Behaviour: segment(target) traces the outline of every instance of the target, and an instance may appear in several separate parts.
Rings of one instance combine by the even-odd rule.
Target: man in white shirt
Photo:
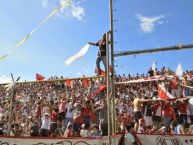
[[[45,113],[43,118],[42,119],[41,132],[41,136],[49,136],[50,126],[51,122],[50,115],[47,113]]]
[[[82,129],[80,131],[80,136],[83,137],[90,137],[90,132],[85,128],[85,124],[82,124],[81,128],[82,126]]]
[[[68,123],[70,122],[72,125],[73,121],[74,110],[73,103],[72,102],[68,102],[70,103],[66,104],[66,106],[65,106],[67,111],[66,112],[66,116],[64,124],[65,129],[66,128]]]

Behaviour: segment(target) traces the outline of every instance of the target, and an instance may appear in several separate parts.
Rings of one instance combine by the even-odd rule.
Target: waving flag
[[[90,97],[90,98],[94,98],[95,97],[101,92],[107,88],[107,86],[105,85],[100,85],[98,89],[94,92],[93,93]]]
[[[171,95],[165,87],[164,84],[159,84],[158,87],[158,92],[160,99],[166,100],[170,99],[174,99],[175,97]]]
[[[36,74],[36,80],[39,81],[46,79],[45,78],[45,77],[37,73]]]
[[[78,52],[74,55],[66,60],[65,63],[67,65],[69,65],[76,60],[85,55],[90,47],[90,46],[91,45],[87,44],[82,48],[81,48],[79,52]]]

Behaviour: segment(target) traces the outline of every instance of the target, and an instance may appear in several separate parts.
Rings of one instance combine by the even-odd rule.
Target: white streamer
[[[66,60],[65,63],[67,65],[69,65],[76,60],[85,55],[90,47],[90,46],[91,45],[87,44],[82,48],[81,48],[79,52],[74,55]]]

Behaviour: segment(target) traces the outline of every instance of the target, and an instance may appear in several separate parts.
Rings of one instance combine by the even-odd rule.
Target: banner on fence
[[[189,144],[193,145],[193,135],[168,135],[164,134],[166,135],[159,134],[161,135],[157,135],[141,134],[136,134],[136,135],[138,139],[141,143],[139,144],[146,145],[191,145]]]
[[[65,138],[42,138],[38,137],[38,138],[25,137],[19,138],[21,137],[0,137],[0,145],[108,145],[108,137],[99,138],[95,139],[83,138],[69,138],[71,139]],[[112,145],[118,145],[121,143],[119,143],[122,136],[123,135],[117,135],[112,137]]]

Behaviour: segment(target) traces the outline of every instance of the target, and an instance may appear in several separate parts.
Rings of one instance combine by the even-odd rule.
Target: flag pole
[[[114,76],[115,72],[114,67],[114,32],[113,17],[113,0],[109,0],[109,4],[110,20],[110,37],[111,56],[110,55],[111,61],[112,72],[111,79],[111,97],[112,95],[111,99],[111,103],[112,107],[111,105],[112,121],[112,133],[115,134],[116,132],[116,125],[115,121],[116,123],[115,116],[115,87],[114,80],[115,80]]]
[[[109,36],[107,35],[109,35],[107,31],[106,36],[106,63],[107,61],[106,65],[106,69],[105,67],[106,71],[106,75],[107,89],[107,106],[108,122],[108,144],[111,145],[111,114],[110,109],[111,111],[110,107],[111,109],[110,97],[111,99],[110,94],[110,85],[109,70],[109,42],[108,44],[109,40]]]

